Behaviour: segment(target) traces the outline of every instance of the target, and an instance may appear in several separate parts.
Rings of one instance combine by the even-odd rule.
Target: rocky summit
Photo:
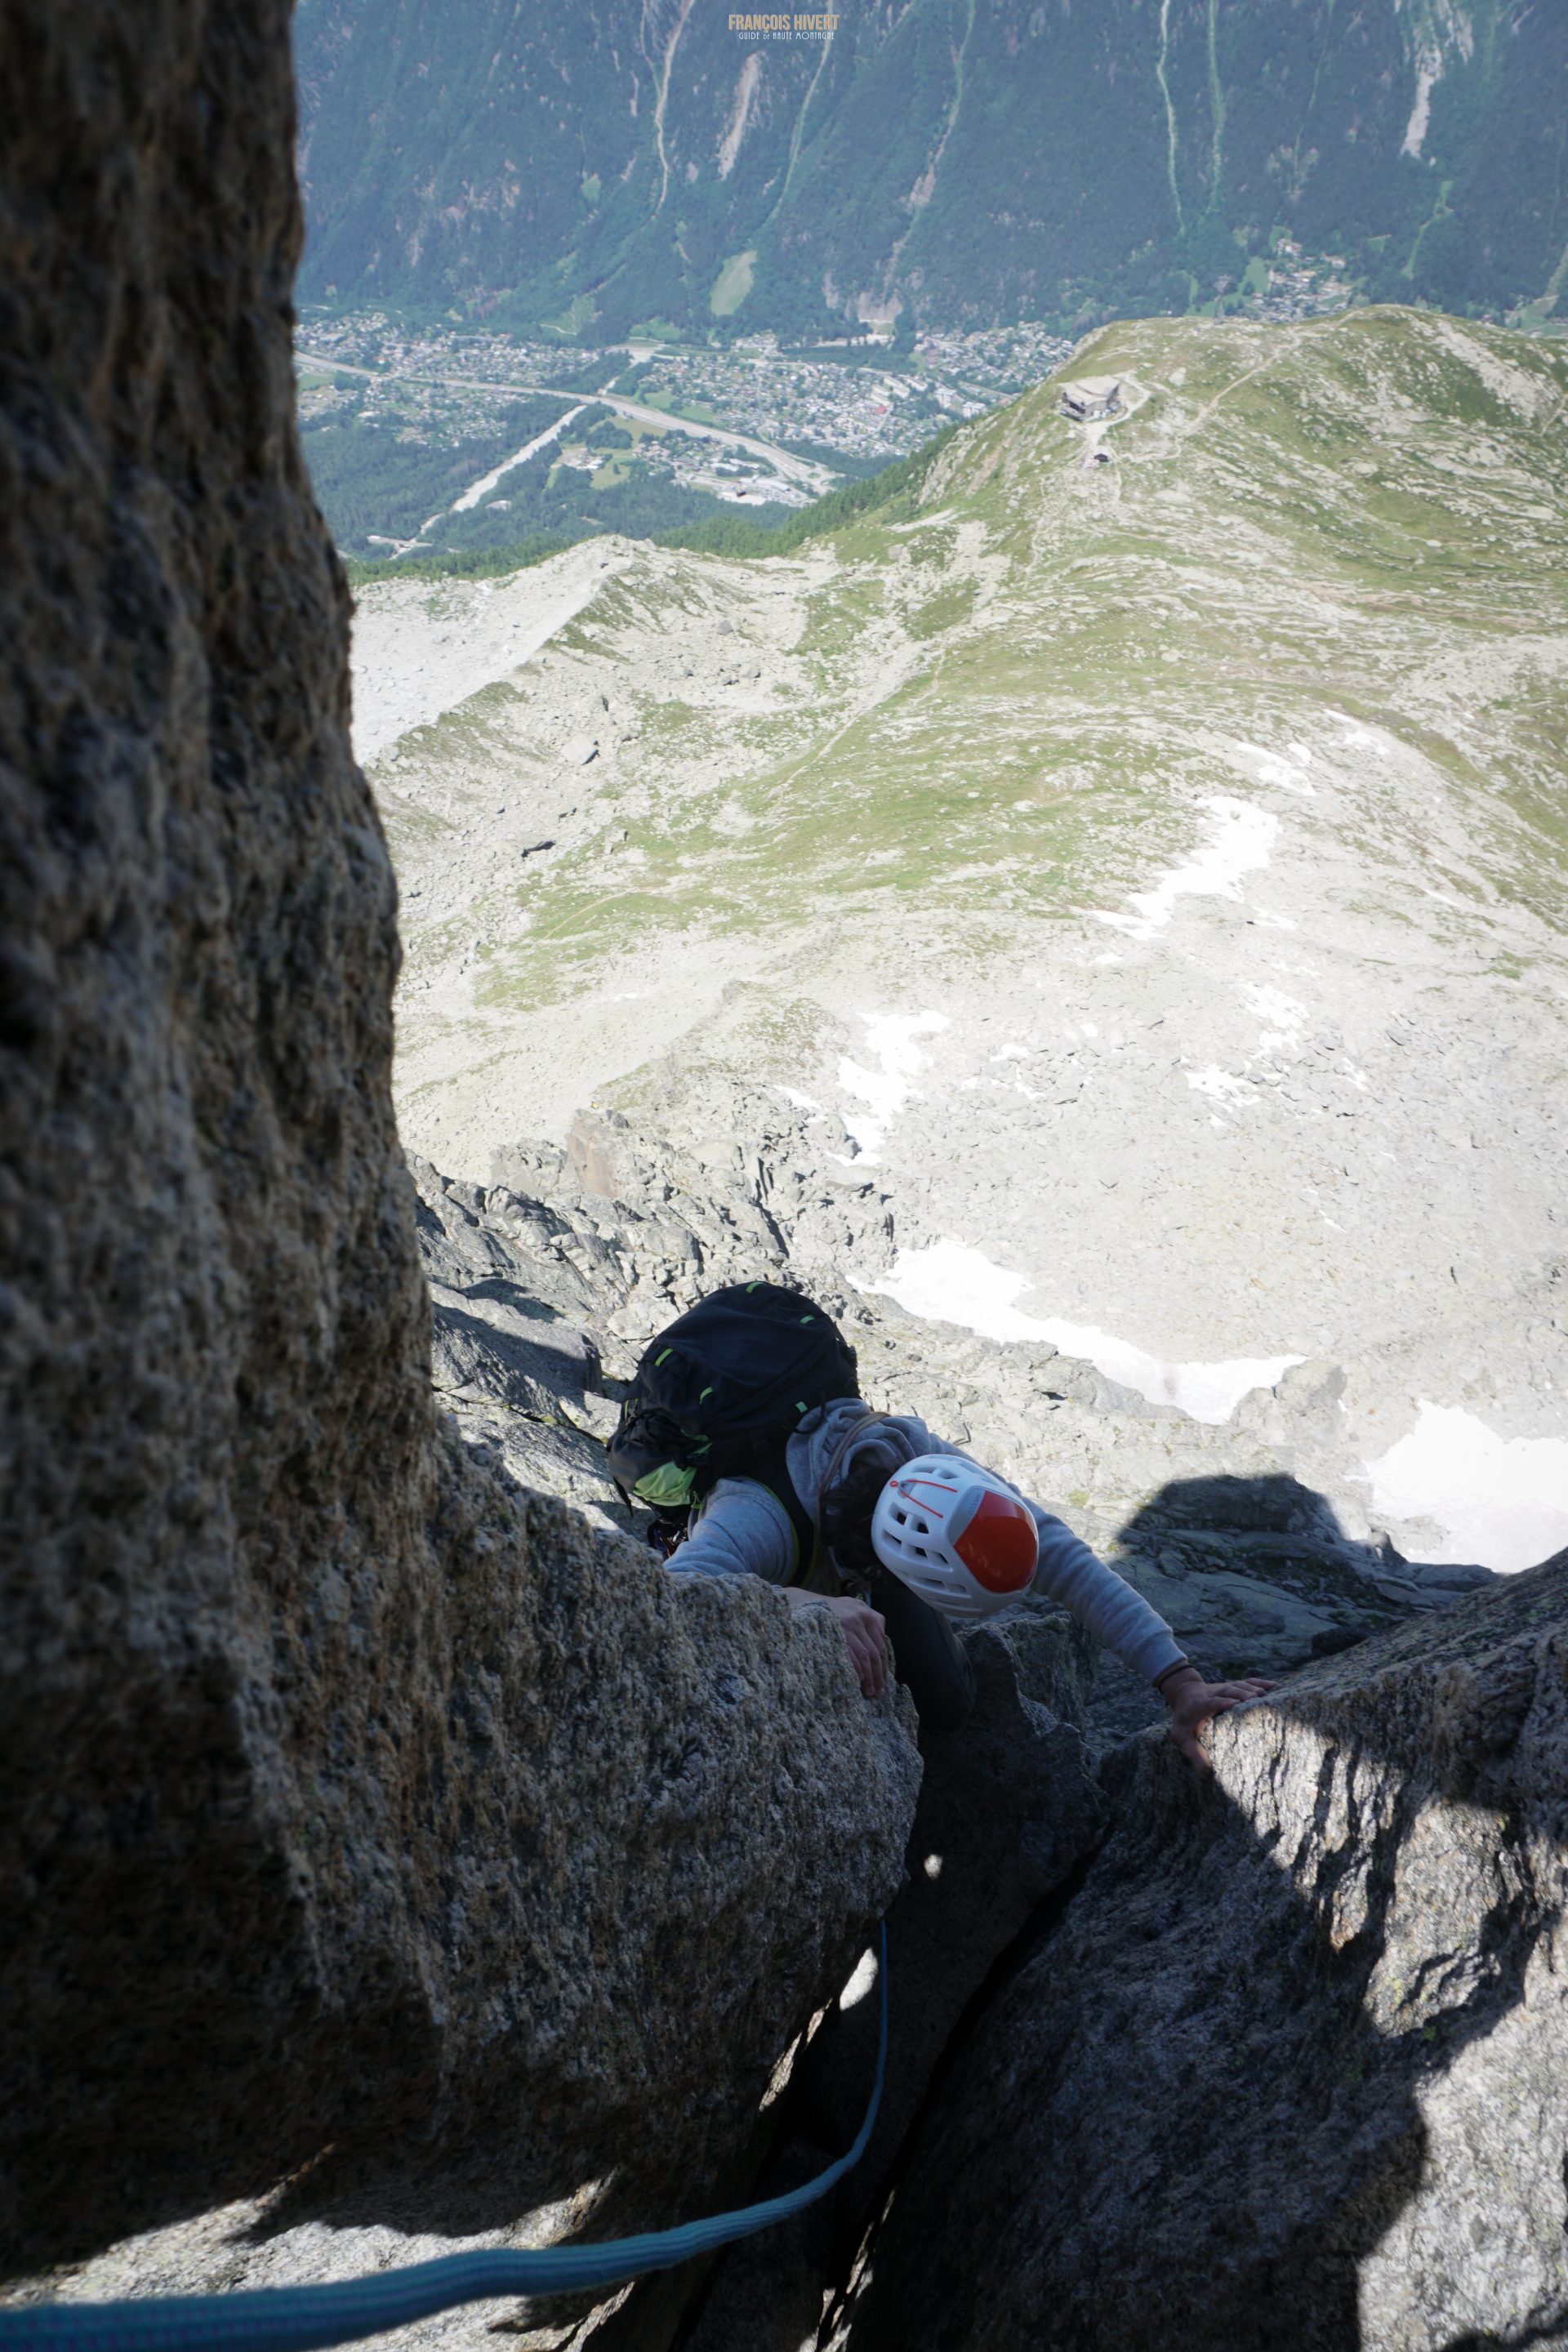
[[[1561,979],[1561,358],[1443,318],[1378,312],[1281,337],[1152,323],[1101,337],[1060,383],[974,425],[858,523],[784,563],[733,565],[600,544],[506,583],[379,589],[362,616],[352,756],[346,583],[309,493],[293,428],[289,293],[301,238],[283,5],[15,0],[0,21],[0,2324],[44,2305],[342,2279],[457,2251],[621,2237],[801,2185],[853,2138],[877,2052],[877,1921],[887,1919],[892,2032],[883,2106],[861,2165],[788,2227],[599,2297],[489,2301],[420,2323],[426,2347],[508,2336],[537,2352],[1002,2352],[1023,2346],[1453,2352],[1567,2343],[1568,1556],[1552,1544],[1563,1331],[1555,1265]],[[1154,1600],[1208,1674],[1264,1667],[1278,1687],[1215,1726],[1202,1777],[1162,1738],[1157,1702],[1033,1596],[968,1633],[975,1714],[939,1737],[899,1690],[867,1704],[831,1620],[750,1581],[670,1577],[608,1476],[605,1444],[642,1344],[680,1307],[739,1274],[795,1285],[844,1319],[873,1402],[912,1407],[1061,1510]]]

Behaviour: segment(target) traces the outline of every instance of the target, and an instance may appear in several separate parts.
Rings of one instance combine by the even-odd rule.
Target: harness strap
[[[794,1585],[808,1584],[816,1565],[818,1538],[816,1522],[797,1494],[787,1464],[788,1433],[754,1436],[750,1442],[753,1464],[749,1474],[778,1500],[788,1515],[795,1540],[795,1555],[793,1571],[787,1582]]]

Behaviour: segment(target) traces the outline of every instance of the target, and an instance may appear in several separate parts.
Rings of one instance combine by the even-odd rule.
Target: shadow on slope
[[[678,2340],[682,2352],[723,2352],[742,2340],[770,2347],[814,2340],[825,2298],[848,2276],[874,2213],[897,2209],[902,2183],[931,2157],[930,2122],[963,2093],[995,2006],[1071,1920],[1107,1828],[1079,1727],[1104,1732],[1119,1704],[1151,1721],[1165,1711],[1123,1667],[1106,1656],[1086,1713],[1089,1660],[1070,1661],[1084,1642],[1059,1614],[1035,1601],[971,1635],[981,1706],[966,1731],[926,1743],[927,1774],[908,1858],[908,1881],[890,1915],[892,2038],[887,2099],[870,2154],[828,2207],[774,2235],[730,2250],[707,2279]],[[1389,1552],[1346,1538],[1326,1500],[1292,1477],[1274,1475],[1173,1480],[1127,1523],[1121,1543],[1133,1556],[1178,1528],[1194,1546],[1246,1538],[1229,1585],[1218,1584],[1226,1620],[1196,1624],[1194,1648],[1219,1652],[1238,1645],[1234,1585],[1248,1589],[1261,1618],[1292,1597],[1272,1579],[1317,1565],[1331,1579],[1332,1646],[1341,1650],[1414,1612],[1400,1579],[1387,1596],[1376,1588]],[[777,2141],[758,2193],[784,2189],[844,2144],[873,2053],[873,2004],[862,2000],[819,2028],[780,2108]],[[1212,1832],[1215,1801],[1161,1745],[1148,1799],[1125,1790],[1131,1748],[1111,1762],[1104,1778],[1121,1797],[1121,1836],[1147,1802],[1149,1851],[1160,1854],[1166,1818],[1199,1800],[1202,1835]],[[1366,2221],[1370,2246],[1414,2193],[1419,2181],[1423,2133],[1388,2148]],[[1310,1613],[1295,1630],[1298,1651],[1278,1671],[1306,1662],[1322,1627]],[[1018,2335],[953,2336],[955,2346],[1036,2340],[1037,2314],[1028,2314]],[[1453,1597],[1447,1585],[1423,1593],[1424,1609]],[[946,2245],[961,2272],[976,2264],[973,2245],[958,2254]],[[1120,1945],[1100,1956],[1108,1970],[1123,1969]],[[1487,1571],[1459,1570],[1436,1573],[1490,1583]],[[918,2326],[917,2295],[896,2326]],[[1230,1662],[1240,1671],[1256,1662],[1245,1649]],[[1140,1924],[1131,1965],[1148,1938]],[[946,2225],[932,2212],[939,2245]]]
[[[1483,1566],[1408,1563],[1388,1541],[1361,1542],[1346,1533],[1328,1498],[1293,1475],[1280,1472],[1249,1476],[1206,1475],[1171,1480],[1131,1515],[1113,1541],[1116,1564],[1171,1623],[1180,1642],[1207,1677],[1217,1681],[1254,1672],[1278,1678],[1317,1660],[1351,1649],[1364,1639],[1498,1580]],[[1160,1700],[1108,1658],[1103,1659],[1089,1706],[1089,1728],[1101,1742],[1126,1737],[1163,1718]]]
[[[1067,1913],[1040,1943],[1025,1928],[1007,1980],[945,2067],[840,2311],[821,2339],[836,2352],[884,2352],[916,2340],[938,2352],[1013,2346],[1136,2348],[1200,2340],[1245,2352],[1286,2343],[1308,2352],[1458,2352],[1562,2340],[1568,2326],[1561,2069],[1566,2016],[1558,1943],[1568,1874],[1568,1554],[1336,1659],[1308,1665],[1291,1686],[1215,1726],[1214,1781],[1199,1785],[1163,1740],[1145,1737],[1115,1752],[1102,1775],[1119,1823]]]

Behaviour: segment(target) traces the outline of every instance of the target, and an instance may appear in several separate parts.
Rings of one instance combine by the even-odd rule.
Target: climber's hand
[[[1255,1677],[1213,1684],[1205,1682],[1195,1668],[1185,1666],[1166,1677],[1159,1686],[1172,1715],[1166,1736],[1201,1773],[1212,1771],[1212,1764],[1196,1735],[1213,1718],[1237,1706],[1267,1694],[1276,1686],[1271,1681]]]
[[[827,1597],[791,1588],[787,1596],[795,1608],[816,1605],[827,1608],[839,1622],[863,1694],[868,1697],[879,1696],[885,1687],[887,1664],[885,1620],[866,1603],[848,1596]]]

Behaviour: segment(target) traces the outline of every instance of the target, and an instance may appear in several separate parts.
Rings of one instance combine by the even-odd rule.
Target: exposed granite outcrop
[[[1300,2352],[1446,2352],[1568,2341],[1568,1554],[1297,1676],[1288,1689],[1215,1726],[1214,1782],[1201,1785],[1160,1740],[1131,1743],[1108,1775],[1119,1824],[1064,1918],[1000,1996],[921,2131],[830,2341],[843,2352],[1142,2347],[1300,2347]]]
[[[825,2211],[721,2259],[692,2324],[691,2352],[743,2341],[787,2352],[824,2333],[843,2352],[928,2341],[955,2352],[1041,2344],[1196,2340],[1213,2286],[1224,2342],[1342,2346],[1379,2349],[1447,2352],[1468,2309],[1512,2342],[1528,2309],[1550,2310],[1560,2194],[1524,2217],[1530,2186],[1513,2124],[1499,2133],[1500,2183],[1437,2183],[1425,2205],[1377,2155],[1415,2116],[1428,2076],[1450,2135],[1512,2095],[1485,2002],[1460,2026],[1422,2013],[1370,2040],[1355,2008],[1369,1958],[1311,1923],[1319,1883],[1366,1884],[1406,1947],[1409,1979],[1485,1979],[1501,1927],[1458,1887],[1464,1872],[1562,1876],[1563,1838],[1547,1816],[1552,1763],[1529,1790],[1540,1857],[1515,1867],[1510,1821],[1460,1803],[1454,1872],[1432,1865],[1421,1741],[1420,1675],[1491,1680],[1528,1583],[1402,1559],[1390,1543],[1352,1538],[1304,1474],[1334,1475],[1340,1381],[1331,1365],[1302,1365],[1217,1431],[1161,1411],[1046,1349],[998,1347],[915,1320],[855,1286],[801,1129],[773,1111],[755,1155],[728,1136],[657,1143],[626,1121],[581,1122],[565,1151],[530,1146],[507,1156],[500,1187],[455,1186],[421,1167],[422,1244],[434,1271],[465,1254],[485,1295],[587,1331],[613,1391],[644,1334],[707,1285],[759,1271],[805,1282],[847,1318],[876,1401],[915,1405],[1053,1501],[1075,1469],[1094,1482],[1066,1508],[1144,1587],[1207,1671],[1294,1675],[1277,1704],[1219,1727],[1219,1790],[1205,1790],[1162,1741],[1119,1742],[1163,1712],[1113,1661],[1062,1660],[1044,1689],[1026,1653],[1038,1630],[1005,1616],[973,1636],[982,1706],[964,1734],[931,1742],[905,1887],[889,1916],[895,2022],[887,2111],[863,2168]],[[827,2011],[795,2063],[764,2185],[783,2189],[843,2147],[871,2059],[874,2002]],[[1552,2004],[1548,1927],[1531,1963],[1544,1988],[1526,2032],[1527,2138],[1568,2036]],[[551,1433],[524,1408],[509,1421],[454,1390],[458,1417],[519,1459]],[[1419,2273],[1458,2220],[1468,2234],[1449,2276],[1399,2281],[1407,2256]],[[1131,2284],[1100,2313],[1100,2264],[1124,2264]],[[1521,2260],[1518,2293],[1487,2251],[1494,2230]],[[594,1434],[574,1427],[573,1475],[594,1476]],[[1079,1893],[1071,1877],[1104,1835],[1110,1809],[1117,1832]],[[1068,2251],[1059,2312],[1053,2246],[1065,2229]],[[1479,2016],[1476,2054],[1443,2072]],[[1293,1877],[1279,1867],[1280,1841],[1302,1849]],[[1394,2235],[1381,2248],[1367,2216],[1385,2213]],[[866,2217],[887,2207],[858,2262]]]
[[[646,1554],[520,1488],[460,1446],[432,1397],[430,1309],[389,1092],[395,887],[373,803],[348,749],[347,590],[311,499],[292,427],[289,284],[300,245],[284,0],[16,0],[0,23],[0,1706],[5,1935],[0,1996],[0,2213],[10,2263],[87,2253],[115,2234],[266,2193],[308,2165],[313,2212],[405,2210],[411,2177],[473,2176],[450,2214],[427,2203],[418,2226],[499,2231],[580,2225],[574,2192],[601,2182],[593,2221],[603,2231],[689,2212],[746,2137],[768,2073],[898,1885],[919,1759],[894,1711],[863,1705],[834,1630],[763,1591],[672,1586]],[[182,2279],[265,2275],[267,2255],[218,2235]]]
[[[1097,1644],[1059,1609],[1033,1596],[963,1636],[975,1679],[975,1714],[961,1729],[925,1740],[926,1770],[910,1846],[908,1879],[886,1919],[891,1997],[889,2061],[882,2106],[866,2156],[823,2210],[775,2242],[748,2240],[722,2255],[686,2352],[724,2352],[742,2343],[766,2352],[797,2352],[808,2314],[812,2341],[833,2283],[847,2274],[936,2078],[962,2050],[970,2012],[985,2008],[993,1970],[1071,1882],[1107,1832],[1110,1811],[1096,1782],[1082,1722]],[[793,2071],[779,2123],[783,2138],[767,2179],[777,2189],[847,2142],[859,2122],[856,2105],[875,2062],[878,2007],[864,1963],[845,1997],[817,2021]]]

